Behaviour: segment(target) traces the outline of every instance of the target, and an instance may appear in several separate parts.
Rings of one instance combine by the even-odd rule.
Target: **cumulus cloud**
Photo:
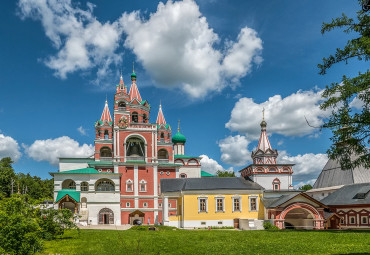
[[[19,16],[23,19],[30,18],[41,21],[43,27],[46,35],[51,41],[53,45],[58,51],[56,55],[50,56],[44,60],[45,64],[50,68],[54,70],[56,75],[62,79],[66,78],[68,74],[81,70],[86,70],[94,67],[98,68],[97,74],[99,79],[106,75],[111,71],[109,69],[112,64],[118,65],[121,61],[121,56],[116,53],[122,32],[121,27],[117,21],[112,23],[108,22],[100,23],[92,13],[94,5],[87,2],[87,9],[84,10],[72,5],[71,0],[58,1],[56,0],[19,0],[18,5],[18,10]]]
[[[307,184],[310,184],[312,187],[314,183],[315,183],[316,179],[310,179],[312,180],[304,181],[300,182],[295,185],[294,184],[294,189],[298,190],[299,188]]]
[[[206,155],[200,155],[201,158],[202,156],[201,163],[201,170],[211,174],[213,174],[215,175],[217,171],[233,171],[233,168],[231,167],[228,169],[227,170],[222,166],[215,160],[211,158],[210,158]]]
[[[2,134],[0,134],[0,158],[11,157],[13,161],[17,161],[21,156],[20,148],[17,141],[13,138],[9,136],[6,136]]]
[[[77,129],[77,130],[81,135],[86,136],[87,136],[87,134],[86,129],[81,126],[78,128]]]
[[[124,45],[132,50],[156,83],[166,86],[179,86],[192,97],[197,98],[204,97],[206,92],[221,91],[229,82],[236,82],[250,72],[253,63],[259,64],[263,61],[261,55],[262,41],[253,29],[246,27],[241,29],[236,42],[228,41],[225,46],[228,49],[223,52],[214,46],[220,42],[219,36],[209,26],[205,17],[200,13],[198,5],[192,0],[184,0],[175,2],[159,3],[157,11],[151,14],[149,19],[145,20],[138,11],[123,14],[120,21],[127,36]]]
[[[362,110],[365,104],[364,105],[364,101],[362,101],[357,95],[352,101],[349,106],[352,108],[354,108],[358,110]]]
[[[219,146],[222,154],[221,155],[221,160],[226,163],[229,164],[236,166],[240,166],[244,165],[249,161],[251,160],[251,153],[248,149],[249,142],[245,136],[237,135],[235,136],[229,136],[224,139],[220,140],[218,143]]]
[[[279,152],[278,161],[280,163],[285,163],[296,164],[293,168],[294,173],[293,174],[293,180],[296,182],[302,182],[306,183],[309,181],[314,182],[327,162],[328,158],[326,154],[320,154],[309,153],[301,155],[293,156],[288,155],[286,151]]]
[[[236,131],[247,136],[250,139],[254,140],[258,138],[260,133],[260,124],[262,117],[262,109],[265,108],[265,119],[269,125],[267,126],[269,134],[275,133],[287,136],[300,136],[309,135],[317,132],[317,129],[308,126],[305,116],[312,126],[319,126],[323,124],[323,120],[328,114],[319,108],[319,105],[322,101],[322,90],[318,91],[310,90],[312,91],[299,91],[284,98],[279,95],[272,96],[266,101],[261,103],[257,103],[251,98],[244,97],[238,100],[231,113],[231,117],[225,126],[232,131]]]
[[[36,140],[32,145],[28,146],[23,144],[26,154],[31,158],[37,161],[46,161],[53,165],[58,165],[58,157],[88,157],[94,154],[94,146],[86,144],[81,145],[76,141],[67,136],[63,136],[58,138],[53,139],[41,140]]]

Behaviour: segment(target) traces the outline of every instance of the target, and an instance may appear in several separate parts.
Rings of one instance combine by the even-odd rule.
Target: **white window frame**
[[[208,213],[208,197],[202,196],[200,197],[198,197],[198,213]],[[206,211],[201,211],[200,208],[201,210],[200,203],[201,199],[204,199],[205,201],[205,203]]]
[[[241,201],[241,197],[239,196],[235,196],[233,197],[232,198],[232,212],[242,212]],[[237,200],[239,201],[239,210],[235,210],[235,206],[234,201]]]
[[[140,181],[139,184],[139,192],[147,192],[147,183],[144,179]],[[145,188],[144,191],[141,189],[142,185],[146,185],[143,187]]]
[[[225,211],[225,197],[216,196],[215,199],[215,212],[218,213],[224,213]],[[222,210],[218,210],[218,200],[222,200]]]
[[[134,192],[134,184],[132,180],[131,179],[127,179],[129,180],[126,180],[126,192]],[[131,190],[128,189],[128,185],[131,184]]]
[[[354,216],[350,216],[349,219],[349,224],[355,224],[356,224],[356,217]],[[352,219],[353,219],[353,223],[352,223]]]
[[[126,202],[126,208],[130,208],[131,207],[130,202]]]
[[[361,216],[361,224],[367,224],[368,224],[368,216]],[[366,222],[364,223],[363,220],[364,219],[366,219]]]
[[[147,208],[148,207],[148,203],[147,202],[143,202],[143,208]]]
[[[253,211],[254,212],[258,211],[258,196],[249,196],[249,211]],[[254,210],[252,210],[251,205],[251,201],[252,199],[256,199],[256,209]]]
[[[158,207],[161,208],[162,208],[162,203],[158,203]]]

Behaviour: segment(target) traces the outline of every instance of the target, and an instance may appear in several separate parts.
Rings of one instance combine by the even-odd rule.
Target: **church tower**
[[[295,164],[278,164],[277,159],[278,153],[276,149],[272,149],[266,130],[267,124],[263,116],[263,120],[260,124],[261,128],[261,132],[257,148],[253,151],[251,156],[254,163],[246,167],[239,171],[243,177],[246,177],[257,183],[263,187],[267,190],[272,190],[276,191],[283,190],[289,190],[293,189],[292,182],[292,173],[293,175],[292,167]]]

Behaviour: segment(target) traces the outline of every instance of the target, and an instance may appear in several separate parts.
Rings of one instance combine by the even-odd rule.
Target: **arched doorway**
[[[291,210],[286,214],[285,219],[285,228],[290,229],[313,229],[314,227],[314,221],[312,213],[306,209],[302,208],[296,208]]]
[[[293,203],[282,211],[278,220],[280,222],[278,226],[281,228],[307,229],[324,229],[324,220],[320,214],[316,209],[316,208],[308,204],[304,203]]]
[[[99,224],[114,224],[114,214],[112,210],[108,208],[104,208],[99,211],[98,220],[99,218]]]
[[[129,214],[129,221],[131,225],[137,225],[135,224],[137,221],[141,221],[142,224],[144,224],[145,213],[142,212],[138,210],[135,210],[135,211]]]

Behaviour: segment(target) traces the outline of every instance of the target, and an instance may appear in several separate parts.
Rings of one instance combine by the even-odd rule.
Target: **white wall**
[[[267,190],[273,190],[273,184],[272,184],[275,178],[278,178],[280,181],[280,189],[283,190],[288,190],[290,185],[291,185],[290,180],[291,179],[289,175],[287,174],[263,174],[257,175],[259,174],[255,174],[251,176],[251,178],[252,180],[257,183],[263,187]]]

